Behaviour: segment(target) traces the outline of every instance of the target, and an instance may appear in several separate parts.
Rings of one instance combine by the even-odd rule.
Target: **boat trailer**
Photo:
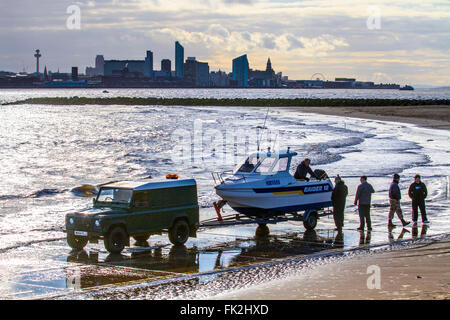
[[[332,215],[333,213],[332,209],[328,208],[318,209],[308,209],[304,211],[304,213],[293,212],[277,215],[273,215],[266,217],[252,217],[237,213],[238,214],[230,214],[223,217],[219,210],[226,204],[226,201],[222,200],[218,203],[214,202],[214,207],[218,217],[204,220],[199,223],[199,228],[210,228],[250,224],[258,224],[257,234],[259,232],[268,233],[267,224],[274,224],[289,221],[302,221],[304,226],[308,230],[312,230],[316,227],[318,219],[322,217]]]

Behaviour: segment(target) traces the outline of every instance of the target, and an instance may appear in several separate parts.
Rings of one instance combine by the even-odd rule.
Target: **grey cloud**
[[[291,34],[287,34],[286,37],[287,42],[288,40],[289,45],[288,50],[296,49],[300,48],[304,48],[304,46],[302,42],[292,35]]]
[[[264,36],[262,40],[262,44],[261,44],[263,48],[270,49],[275,49],[276,47],[275,38],[272,36]]]

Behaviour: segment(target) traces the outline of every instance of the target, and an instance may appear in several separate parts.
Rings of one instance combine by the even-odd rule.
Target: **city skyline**
[[[66,9],[73,2],[63,0],[58,2],[43,0],[37,8],[34,1],[22,0],[14,1],[6,0],[1,3],[0,41],[4,44],[0,50],[0,70],[20,72],[25,67],[27,72],[34,72],[35,62],[32,54],[37,48],[41,49],[42,57],[40,63],[43,69],[69,71],[75,64],[81,70],[93,64],[93,58],[98,54],[102,54],[108,59],[140,59],[144,50],[151,49],[154,53],[154,61],[169,59],[175,63],[173,42],[179,40],[185,48],[185,56],[197,56],[200,60],[209,62],[210,70],[232,71],[232,59],[246,53],[253,68],[264,69],[268,55],[276,62],[277,70],[293,79],[308,79],[316,72],[324,74],[327,79],[344,76],[379,82],[391,82],[441,86],[450,85],[450,12],[448,3],[441,1],[377,1],[374,8],[379,10],[380,25],[368,26],[374,3],[369,1],[361,1],[356,4],[350,1],[260,1],[256,0],[174,1],[169,4],[158,1],[123,1],[105,0],[76,2],[81,11],[81,25],[79,30],[67,30],[66,21],[69,16]]]

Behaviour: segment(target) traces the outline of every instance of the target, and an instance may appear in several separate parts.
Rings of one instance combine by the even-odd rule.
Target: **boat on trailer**
[[[266,218],[301,211],[309,212],[316,211],[332,206],[331,197],[333,185],[329,178],[323,170],[315,170],[316,175],[319,175],[319,179],[303,180],[297,180],[290,174],[289,170],[293,157],[298,154],[288,149],[285,153],[269,152],[257,152],[252,154],[231,173],[213,173],[216,193],[237,212],[249,217]]]

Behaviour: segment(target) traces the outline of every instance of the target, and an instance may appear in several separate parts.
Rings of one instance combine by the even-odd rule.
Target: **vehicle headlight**
[[[74,224],[74,219],[72,218],[70,218],[69,221],[70,224]]]
[[[100,221],[99,220],[95,220],[95,222],[94,223],[96,227],[100,227]]]

